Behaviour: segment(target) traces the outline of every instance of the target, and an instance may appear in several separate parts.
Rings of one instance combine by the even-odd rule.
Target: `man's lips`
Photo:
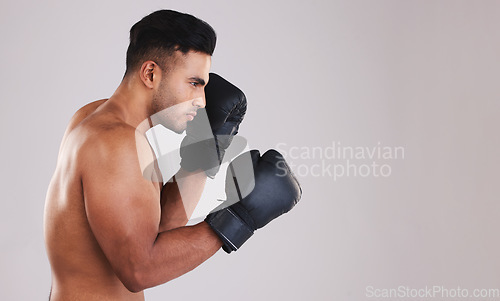
[[[197,114],[196,112],[190,112],[185,115],[187,115],[189,120],[193,120],[194,118]]]

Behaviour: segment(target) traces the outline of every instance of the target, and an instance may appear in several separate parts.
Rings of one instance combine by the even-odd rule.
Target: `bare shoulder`
[[[95,163],[105,165],[110,167],[114,166],[118,168],[122,171],[128,173],[128,176],[135,175],[139,176],[152,182],[160,182],[160,174],[156,164],[155,156],[145,136],[137,131],[135,128],[119,120],[115,120],[107,116],[96,116],[84,122],[78,130],[78,135],[83,142],[79,151],[79,158],[81,165],[84,169],[89,166],[95,166]]]
[[[145,136],[138,132],[136,128],[128,124],[113,111],[108,108],[105,100],[100,100],[88,104],[77,111],[70,122],[67,129],[61,145],[60,157],[72,160],[81,178],[95,177],[96,169],[109,173],[113,172],[125,174],[129,177],[147,179],[151,182],[161,182],[161,175],[156,163],[154,154]]]
[[[93,117],[91,120],[84,120],[77,130],[77,137],[83,142],[80,151],[83,157],[91,160],[100,158],[111,159],[115,157],[130,160],[137,156],[136,137],[137,137],[136,130],[131,126],[122,122],[114,120],[106,120],[106,117],[98,118]]]
[[[74,115],[68,126],[67,132],[73,136],[80,142],[80,147],[84,154],[88,153],[95,156],[108,154],[123,155],[128,154],[135,149],[136,139],[136,129],[116,116],[114,112],[107,109],[105,104],[107,100],[103,99],[88,104],[78,110]]]
[[[107,101],[107,99],[102,99],[100,100],[94,101],[84,106],[77,110],[71,119],[69,123],[67,128],[67,132],[71,131],[73,129],[79,124],[86,118],[90,115],[96,111],[96,109]]]

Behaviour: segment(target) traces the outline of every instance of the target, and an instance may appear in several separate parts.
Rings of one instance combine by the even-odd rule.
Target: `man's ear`
[[[140,77],[145,86],[149,88],[154,88],[154,83],[159,80],[160,72],[161,74],[160,69],[158,65],[153,61],[147,61],[142,64],[140,71]]]

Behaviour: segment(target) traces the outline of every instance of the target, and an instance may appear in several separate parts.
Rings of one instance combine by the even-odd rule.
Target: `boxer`
[[[77,111],[68,125],[60,146],[56,168],[47,191],[44,216],[44,231],[47,251],[52,273],[51,301],[67,300],[144,300],[143,290],[169,281],[195,268],[222,248],[227,252],[236,251],[259,228],[293,207],[301,195],[300,186],[291,173],[282,173],[286,163],[279,153],[270,151],[261,156],[258,150],[243,154],[232,162],[225,182],[229,202],[208,215],[205,221],[192,226],[185,226],[202,193],[207,177],[213,177],[217,172],[223,156],[246,112],[246,99],[241,91],[221,77],[209,72],[217,36],[209,24],[190,15],[163,9],[146,16],[131,28],[126,63],[126,71],[121,83],[110,98],[92,102]],[[177,133],[187,132],[180,149],[182,158],[181,167],[172,179],[164,184],[157,165],[148,176],[146,167],[155,161],[155,156],[145,136],[147,130],[159,123]],[[210,131],[208,135],[205,127],[196,123],[202,111],[207,113]],[[253,177],[243,176],[250,170]]]

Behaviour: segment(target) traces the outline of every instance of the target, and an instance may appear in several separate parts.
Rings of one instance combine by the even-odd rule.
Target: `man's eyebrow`
[[[205,85],[205,81],[201,78],[197,77],[190,77],[189,79],[193,81],[198,83],[199,84],[203,86]]]

